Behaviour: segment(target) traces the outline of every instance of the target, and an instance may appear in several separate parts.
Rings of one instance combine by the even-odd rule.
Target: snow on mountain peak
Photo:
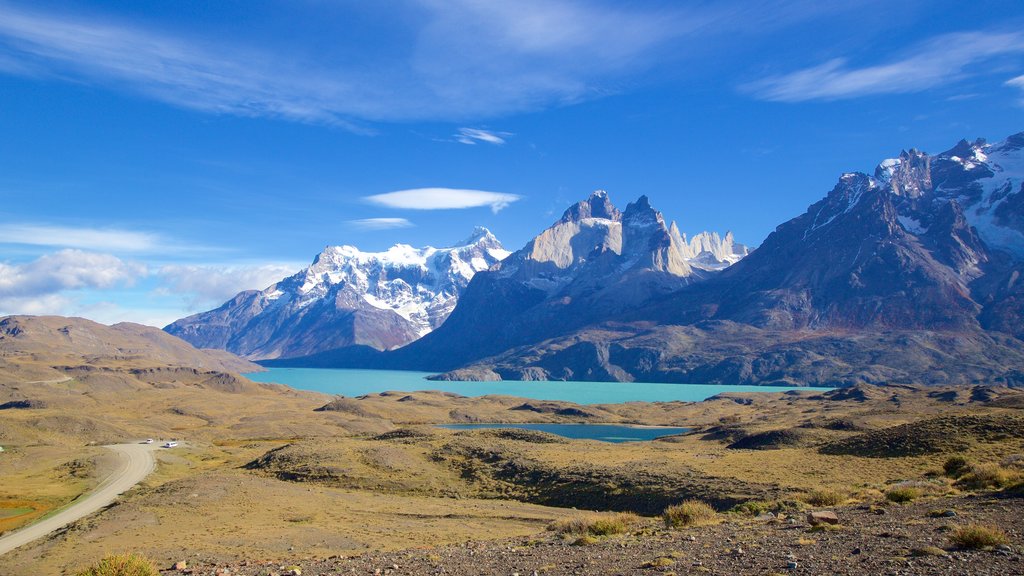
[[[477,227],[471,236],[457,246],[446,248],[423,247],[416,248],[407,244],[397,244],[381,252],[365,252],[348,245],[326,247],[308,268],[264,290],[265,297],[299,309],[328,298],[349,302],[361,300],[374,308],[391,310],[415,325],[418,334],[425,334],[441,323],[454,306],[457,298],[475,273],[489,268],[509,254],[487,228]]]

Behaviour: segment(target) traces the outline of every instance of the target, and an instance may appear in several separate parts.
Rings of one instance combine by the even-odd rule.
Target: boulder
[[[831,511],[812,511],[807,514],[807,520],[812,526],[816,526],[820,524],[830,524],[835,525],[839,524],[839,519],[836,513]]]

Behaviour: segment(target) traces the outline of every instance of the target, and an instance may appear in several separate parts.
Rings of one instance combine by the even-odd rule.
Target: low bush
[[[663,513],[663,517],[667,526],[675,528],[680,527],[701,525],[715,522],[717,519],[717,512],[709,505],[703,501],[695,500],[688,500],[681,503],[667,507]]]
[[[959,547],[971,549],[980,549],[997,546],[1003,544],[1008,544],[1009,540],[1005,533],[1001,530],[994,527],[976,524],[969,524],[954,529],[950,536],[951,541]]]
[[[953,478],[957,478],[965,472],[970,465],[969,461],[964,456],[952,456],[946,460],[943,466],[943,469],[946,475]]]
[[[837,506],[846,502],[847,496],[839,491],[828,489],[819,489],[811,492],[804,497],[804,501],[813,506]]]
[[[978,490],[1000,488],[1004,487],[1010,484],[1016,475],[994,463],[981,464],[973,465],[963,474],[958,479],[956,485],[971,490]]]
[[[752,500],[735,505],[729,512],[750,516],[758,516],[770,512],[777,514],[798,512],[806,508],[807,505],[803,502],[796,500],[773,500],[769,501],[759,500]]]
[[[140,555],[129,553],[123,554],[106,556],[95,565],[88,569],[78,573],[78,576],[160,576],[157,568],[146,558]]]
[[[581,515],[565,519],[557,520],[548,525],[548,530],[561,534],[567,534],[597,536],[604,536],[624,533],[640,522],[640,517],[631,513],[594,513]]]
[[[903,487],[896,487],[889,490],[885,494],[887,500],[898,503],[907,503],[921,497],[923,493],[919,488],[911,486],[905,486]]]

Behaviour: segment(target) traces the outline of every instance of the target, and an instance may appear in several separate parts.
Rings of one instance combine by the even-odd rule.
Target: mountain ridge
[[[528,343],[440,376],[457,379],[495,378],[632,380],[761,384],[844,384],[918,381],[928,383],[1022,382],[1024,360],[1021,275],[1024,246],[1023,132],[996,143],[962,141],[946,152],[931,156],[912,149],[879,164],[873,175],[856,171],[842,175],[834,188],[804,213],[778,226],[757,250],[717,275],[653,299],[643,306],[544,341]]]
[[[164,329],[200,347],[225,349],[253,359],[308,354],[342,346],[364,345],[381,350],[398,347],[418,338],[440,325],[451,311],[459,295],[471,277],[509,254],[486,228],[478,227],[462,243],[446,248],[416,248],[400,243],[382,252],[364,252],[353,246],[327,246],[307,268],[263,290],[248,290],[240,293],[216,309],[180,319]]]

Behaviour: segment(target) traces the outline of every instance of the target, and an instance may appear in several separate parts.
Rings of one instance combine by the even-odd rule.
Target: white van
[[[163,448],[173,448],[178,446],[178,442],[174,441],[167,441],[163,446]]]

